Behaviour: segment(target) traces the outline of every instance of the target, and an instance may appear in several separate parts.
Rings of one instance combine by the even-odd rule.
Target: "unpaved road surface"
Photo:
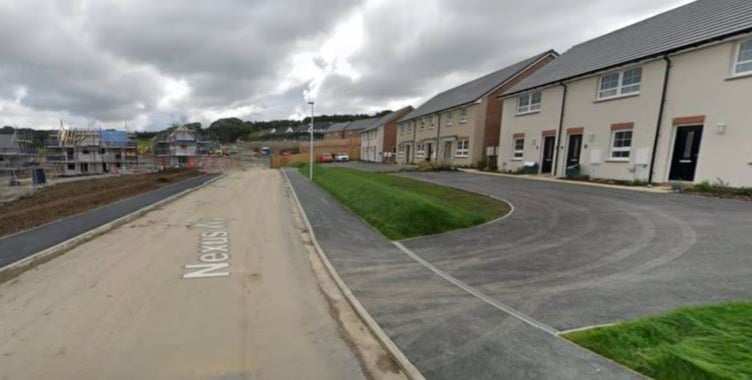
[[[254,169],[230,173],[227,177],[75,249],[0,286],[0,379],[363,379],[362,367],[345,342],[311,271],[307,251],[299,236],[279,171]]]

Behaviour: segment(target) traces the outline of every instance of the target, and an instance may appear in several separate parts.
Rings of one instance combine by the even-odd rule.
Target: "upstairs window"
[[[424,130],[425,129],[425,125],[426,123],[425,119],[421,119],[420,124],[420,130]]]
[[[460,123],[466,123],[467,121],[467,108],[462,108],[460,111]]]
[[[601,77],[599,85],[598,99],[604,99],[640,93],[641,83],[642,68],[634,68],[628,70],[607,74]]]
[[[752,39],[741,42],[739,45],[734,68],[734,74],[743,74],[752,73]]]
[[[447,125],[453,125],[453,112],[451,111],[447,111],[446,114]]]
[[[534,93],[526,94],[519,97],[518,100],[517,115],[539,112],[541,108],[541,92],[536,92]]]
[[[616,160],[620,160],[625,161],[629,160],[631,153],[632,138],[633,130],[614,130],[612,136],[611,159]]]

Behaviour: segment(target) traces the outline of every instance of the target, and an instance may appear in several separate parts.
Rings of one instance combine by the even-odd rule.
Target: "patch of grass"
[[[725,197],[729,197],[752,198],[752,187],[733,187],[719,179],[715,182],[711,183],[708,181],[704,181],[684,189],[684,191],[691,193],[696,193],[700,194]]]
[[[659,379],[679,379],[683,380],[702,379],[752,379],[752,303],[730,303],[721,305],[692,308],[683,308],[667,314],[612,326],[571,333],[563,336],[578,344],[646,375]]]
[[[314,181],[355,213],[390,239],[399,240],[449,231],[478,225],[505,215],[511,209],[508,204],[480,195],[406,178],[380,173],[372,173],[343,168],[328,168],[318,165],[314,167]],[[308,176],[308,165],[297,165],[299,170],[303,175]]]

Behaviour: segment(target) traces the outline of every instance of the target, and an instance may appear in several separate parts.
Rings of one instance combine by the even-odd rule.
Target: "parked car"
[[[334,158],[334,160],[337,162],[345,162],[349,161],[349,157],[347,153],[341,152],[337,152]]]
[[[279,154],[282,156],[290,156],[291,154],[291,152],[289,151],[283,151]]]
[[[322,163],[330,163],[334,161],[331,154],[327,153],[323,154],[320,154],[317,162]]]

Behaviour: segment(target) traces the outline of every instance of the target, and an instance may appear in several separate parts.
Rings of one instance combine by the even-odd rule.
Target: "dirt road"
[[[253,169],[231,173],[226,178],[83,245],[58,258],[0,286],[0,379],[102,379],[363,379],[362,368],[342,337],[311,271],[307,251],[299,237],[278,170]]]

